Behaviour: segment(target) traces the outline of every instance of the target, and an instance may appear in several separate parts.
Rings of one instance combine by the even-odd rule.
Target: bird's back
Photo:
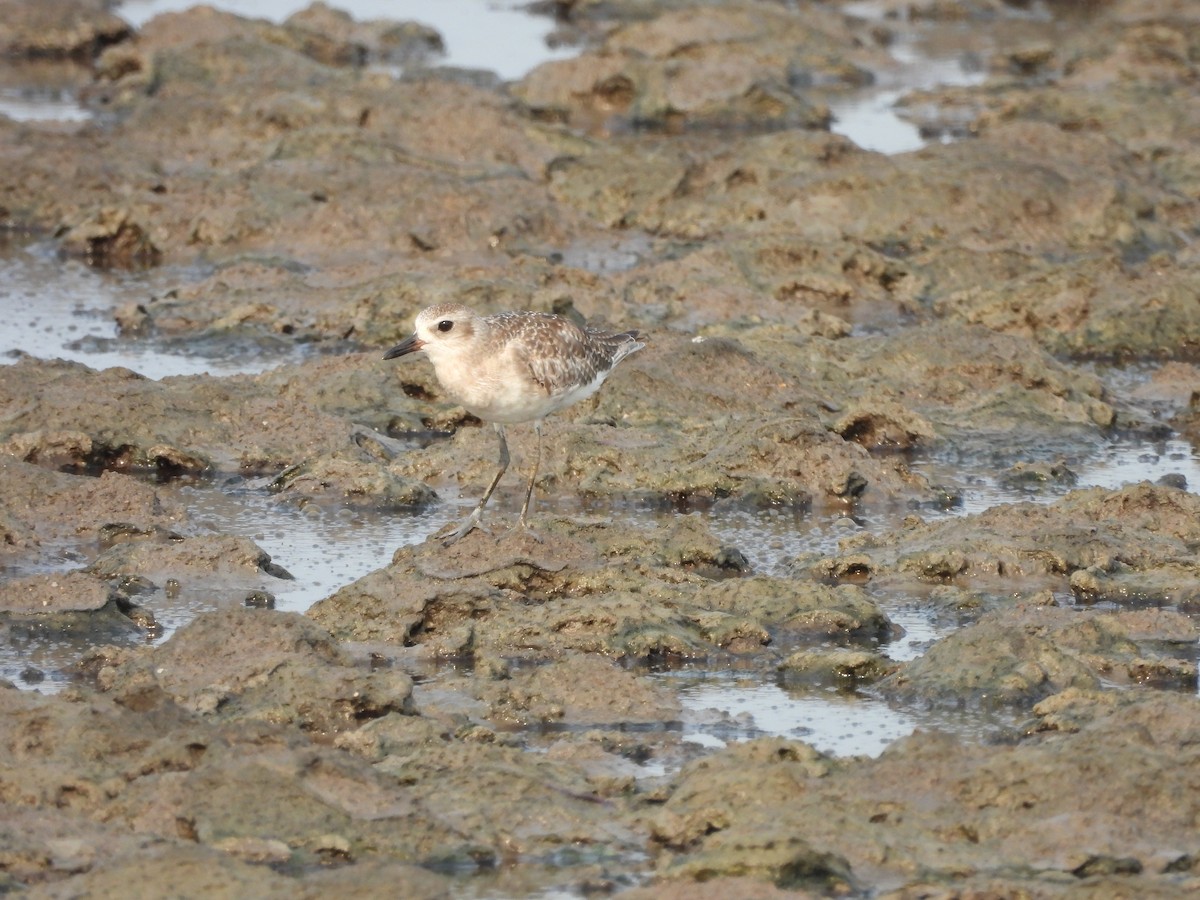
[[[636,331],[613,332],[592,328],[582,329],[563,317],[547,313],[523,312],[487,316],[488,352],[498,359],[508,358],[510,369],[526,381],[524,420],[542,417],[588,397],[597,390],[616,364],[629,354],[643,347]]]

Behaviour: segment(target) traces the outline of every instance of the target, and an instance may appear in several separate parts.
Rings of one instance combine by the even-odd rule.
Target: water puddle
[[[1118,443],[1108,446],[1098,454],[1080,463],[1076,470],[1079,486],[1094,486],[1112,489],[1143,480],[1158,481],[1169,476],[1183,475],[1190,492],[1200,488],[1200,457],[1191,443],[1180,438],[1153,442]]]
[[[106,367],[94,354],[83,348],[87,341],[115,338],[117,329],[112,317],[112,309],[143,295],[137,284],[127,276],[112,278],[79,262],[56,259],[49,248],[34,246],[0,253],[0,361],[11,362],[21,353],[44,359],[58,358],[82,362],[97,368]]]
[[[319,600],[371,572],[389,564],[396,548],[419,542],[459,516],[461,511],[457,504],[443,503],[431,510],[407,513],[328,507],[312,503],[302,509],[265,493],[265,479],[260,487],[235,480],[223,487],[200,483],[179,487],[175,498],[187,507],[195,529],[216,534],[231,534],[251,538],[295,579],[272,582],[275,609],[302,613]]]
[[[189,279],[189,274],[161,268],[148,273],[110,273],[90,267],[79,261],[61,259],[48,244],[15,249],[0,249],[0,364],[15,362],[22,355],[79,362],[97,370],[120,365],[155,380],[170,376],[208,374],[218,375],[253,374],[287,362],[299,362],[306,354],[305,348],[283,342],[274,350],[256,344],[251,353],[240,350],[226,338],[213,343],[191,338],[175,342],[124,338],[119,333],[113,312],[128,303],[144,302],[170,282]]]
[[[716,750],[730,743],[769,736],[801,740],[826,753],[841,756],[878,756],[893,742],[920,728],[944,730],[977,742],[1015,724],[1015,720],[972,713],[916,712],[899,708],[857,692],[833,690],[792,690],[773,683],[726,673],[706,672],[702,673],[672,673],[663,677],[675,683],[684,711],[683,740]]]
[[[913,466],[932,482],[949,485],[960,491],[961,503],[940,513],[923,514],[927,519],[937,515],[973,515],[1001,504],[1025,502],[1052,503],[1072,490],[1090,487],[1113,489],[1143,481],[1183,480],[1187,490],[1194,492],[1200,487],[1200,455],[1190,441],[1180,438],[1153,440],[1131,437],[1118,439],[1078,457],[1050,462],[1059,477],[1046,480],[1013,478],[1014,469],[1002,464],[989,465],[981,460],[927,458],[916,461]]]
[[[920,45],[920,29],[910,23],[899,22],[886,17],[890,6],[869,0],[844,5],[843,10],[846,14],[869,22],[886,24],[894,37],[888,49],[895,63],[893,70],[875,73],[877,81],[868,89],[854,92],[829,104],[835,120],[830,130],[847,137],[864,149],[889,154],[896,154],[920,149],[930,142],[917,126],[900,115],[897,103],[911,91],[956,86],[972,86],[982,84],[988,77],[974,54],[962,51],[934,51]]]
[[[60,122],[77,123],[92,119],[91,113],[80,105],[73,90],[44,89],[27,86],[0,88],[0,114],[16,121],[39,122]]]
[[[542,62],[572,56],[575,49],[550,46],[547,40],[556,27],[550,17],[534,15],[522,8],[525,4],[492,0],[459,0],[447,3],[432,3],[427,0],[339,0],[331,5],[350,14],[357,21],[384,19],[399,21],[415,21],[435,29],[442,37],[446,54],[437,60],[442,65],[495,72],[503,80],[518,79]],[[209,0],[206,5],[247,18],[266,19],[277,24],[311,5],[309,0]],[[167,12],[178,12],[199,5],[195,0],[124,0],[115,12],[138,29],[154,16]]]

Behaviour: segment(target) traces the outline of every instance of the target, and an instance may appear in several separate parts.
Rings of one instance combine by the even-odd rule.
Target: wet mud
[[[188,896],[1190,897],[1200,888],[1197,790],[1200,502],[1192,443],[1200,438],[1200,258],[1195,250],[1200,209],[1200,14],[1171,0],[1070,3],[557,3],[557,40],[578,46],[513,81],[437,63],[443,40],[427,26],[355,19],[319,3],[277,24],[201,7],[130,26],[103,2],[0,3],[0,84],[73,91],[86,115],[70,121],[0,117],[0,265],[37,253],[38,272],[90,270],[120,285],[111,304],[80,300],[62,356],[13,343],[0,380],[0,888],[40,897]],[[547,420],[531,532],[514,528],[520,477],[501,485],[481,529],[444,548],[437,533],[469,509],[496,471],[493,430],[447,400],[427,363],[381,359],[425,306],[454,300],[487,313],[530,308],[640,330],[648,342],[590,399]],[[888,156],[837,131],[856,97],[906,84],[916,60],[955,60],[956,78],[911,84],[894,111],[923,141]],[[1147,478],[1097,479],[1106,458],[1131,448]],[[187,359],[179,374],[148,375],[136,366],[145,350]],[[528,464],[533,437],[513,428],[514,470]],[[795,724],[772,730],[762,704],[787,707]],[[35,310],[38,302],[6,286],[0,305]],[[92,350],[129,361],[89,366]]]

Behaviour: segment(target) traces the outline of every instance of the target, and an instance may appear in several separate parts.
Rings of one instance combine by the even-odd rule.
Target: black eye
[[[449,332],[453,328],[454,322],[448,319],[439,321],[436,328],[442,333]]]

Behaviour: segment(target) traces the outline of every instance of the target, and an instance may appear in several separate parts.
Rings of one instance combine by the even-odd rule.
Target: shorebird
[[[541,455],[543,418],[594,394],[621,359],[645,346],[636,330],[617,332],[579,327],[566,318],[549,313],[522,311],[483,316],[460,304],[442,304],[422,310],[416,318],[415,333],[388,351],[383,359],[392,359],[422,350],[431,359],[437,379],[448,395],[475,416],[492,424],[499,438],[498,470],[477,506],[463,523],[442,542],[447,547],[481,525],[483,510],[510,463],[505,425],[534,421],[537,448],[518,524],[528,530],[527,517]]]

